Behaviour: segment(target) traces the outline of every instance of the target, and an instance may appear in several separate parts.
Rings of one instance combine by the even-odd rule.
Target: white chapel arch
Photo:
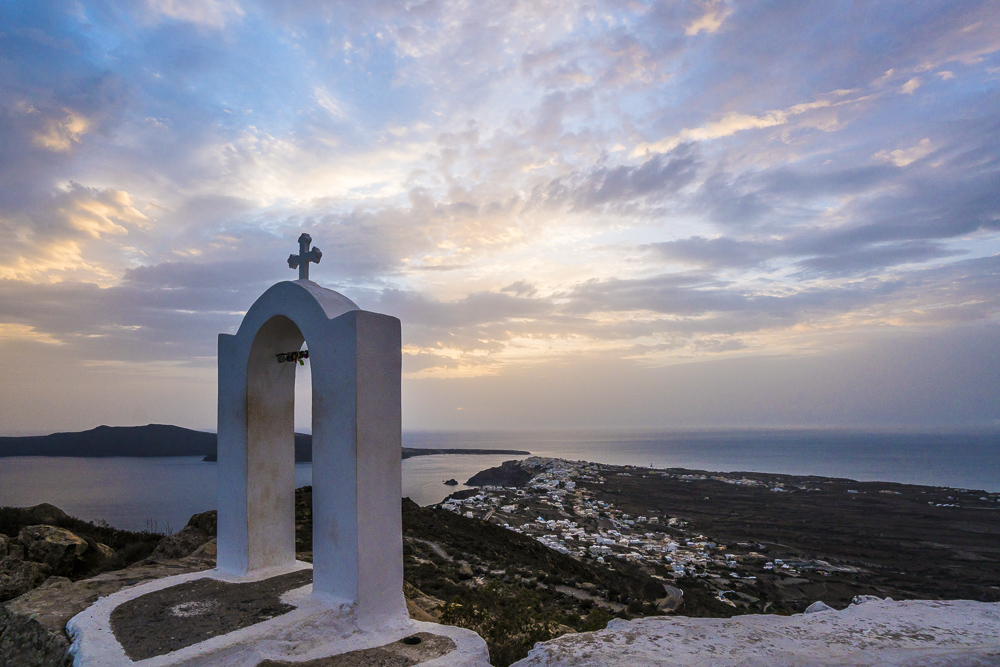
[[[219,364],[218,441],[219,501],[218,570],[237,577],[294,565],[294,391],[296,363],[279,363],[276,355],[299,350],[307,342],[312,383],[313,533],[313,593],[321,599],[351,604],[359,620],[374,622],[407,616],[402,590],[401,483],[401,418],[400,403],[401,349],[400,322],[396,318],[363,310],[338,293],[305,279],[274,284],[251,306],[235,335],[219,334]]]

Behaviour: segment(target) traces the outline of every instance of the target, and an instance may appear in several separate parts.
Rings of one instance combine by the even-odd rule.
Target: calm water
[[[1000,433],[956,434],[900,434],[815,431],[699,431],[673,432],[601,431],[555,431],[547,432],[405,432],[403,444],[413,447],[458,447],[488,449],[526,449],[539,456],[657,467],[678,467],[718,471],[753,471],[845,477],[864,481],[879,480],[1000,491]],[[216,464],[203,462],[197,457],[153,458],[74,458],[18,457],[0,459],[0,505],[23,506],[48,502],[87,520],[103,519],[116,526],[133,529],[178,530],[192,514],[216,507]],[[444,486],[443,481],[452,477],[462,483],[478,471],[513,457],[500,455],[434,455],[403,460],[403,494],[422,504],[436,503],[458,487]],[[312,483],[311,464],[297,464],[296,486]]]
[[[673,467],[729,472],[749,471],[850,478],[862,481],[886,481],[1000,491],[1000,431],[965,433],[885,433],[788,429],[743,431],[731,430],[661,431],[590,430],[535,432],[413,432],[403,435],[407,447],[460,447],[526,449],[536,455],[614,464],[647,466],[660,468]]]

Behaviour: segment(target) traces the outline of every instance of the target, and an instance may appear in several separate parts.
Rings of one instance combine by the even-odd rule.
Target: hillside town
[[[482,486],[454,493],[439,506],[467,518],[480,519],[527,536],[560,553],[601,566],[613,567],[616,562],[635,564],[666,583],[697,580],[718,601],[744,612],[769,607],[762,593],[777,586],[783,598],[796,596],[795,587],[818,585],[825,587],[864,580],[874,573],[871,566],[859,562],[807,555],[799,550],[790,555],[777,545],[754,541],[721,542],[684,518],[647,511],[630,513],[613,502],[612,486],[624,488],[660,480],[677,484],[690,483],[691,492],[701,493],[715,482],[774,497],[837,496],[842,503],[852,503],[873,493],[882,498],[901,496],[897,488],[872,488],[869,484],[811,478],[664,470],[534,457],[496,469]],[[965,490],[924,487],[918,493],[922,504],[942,508],[978,505],[997,507],[998,494],[982,495]],[[514,473],[523,475],[514,486]]]
[[[557,552],[605,564],[617,559],[652,567],[660,578],[705,577],[716,585],[718,599],[733,606],[757,601],[754,597],[731,590],[729,586],[754,583],[759,571],[776,571],[791,576],[798,574],[798,568],[839,570],[825,561],[795,561],[771,560],[761,553],[764,547],[753,543],[723,544],[690,529],[688,522],[674,516],[630,515],[580,485],[586,482],[602,484],[609,475],[623,476],[657,474],[669,477],[672,473],[578,461],[532,457],[520,463],[535,474],[523,488],[487,485],[474,492],[459,492],[440,504],[442,508],[469,518],[478,518],[531,537]],[[712,478],[731,484],[751,486],[763,484],[757,480],[719,475]],[[693,474],[679,478],[704,479],[703,475]],[[771,491],[784,492],[783,486],[774,486]]]

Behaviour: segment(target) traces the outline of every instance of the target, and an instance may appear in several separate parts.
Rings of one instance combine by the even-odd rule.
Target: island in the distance
[[[151,424],[146,426],[124,427],[99,426],[86,431],[58,433],[36,436],[0,437],[0,457],[27,456],[84,457],[147,457],[202,456],[204,461],[217,461],[217,437],[215,433],[194,430],[170,425]],[[416,456],[445,454],[525,456],[531,455],[528,451],[504,449],[451,449],[402,447],[402,459]],[[295,462],[311,462],[311,435],[295,433]]]

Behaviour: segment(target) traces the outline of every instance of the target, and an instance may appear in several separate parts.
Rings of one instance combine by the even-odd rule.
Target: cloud
[[[244,11],[237,0],[146,0],[150,9],[170,18],[193,23],[215,29],[222,29],[231,18],[244,16]]]
[[[794,117],[813,111],[857,103],[864,98],[852,98],[843,100],[827,99],[820,99],[810,102],[795,104],[785,109],[769,111],[760,115],[732,112],[725,114],[719,119],[694,128],[685,128],[673,135],[655,142],[640,142],[632,152],[633,157],[653,152],[669,151],[684,142],[696,142],[713,140],[728,137],[740,132],[753,129],[764,129],[787,124]],[[835,91],[832,95],[837,96],[839,91]]]
[[[899,92],[902,94],[912,95],[921,85],[921,81],[918,77],[914,77],[905,82],[899,89]]]
[[[29,325],[17,323],[0,323],[0,340],[24,340],[52,345],[64,345],[62,341],[48,334],[36,331],[34,327]]]
[[[794,266],[811,275],[834,276],[857,276],[883,272],[888,268],[902,264],[924,262],[964,254],[960,251],[947,248],[945,244],[923,240],[874,243],[859,239],[849,239],[833,234],[799,234],[780,239],[736,239],[725,237],[710,239],[696,237],[652,244],[648,247],[664,259],[682,264],[725,272],[730,272],[769,266],[774,267],[794,261]]]
[[[0,237],[4,242],[0,248],[0,278],[33,281],[53,281],[69,275],[94,279],[105,284],[115,279],[110,270],[97,261],[87,258],[88,244],[128,234],[130,230],[149,228],[153,221],[138,209],[128,193],[120,190],[89,188],[72,182],[66,189],[55,193],[32,214],[0,217]]]
[[[128,193],[111,189],[100,191],[92,189],[88,191],[75,184],[64,199],[65,204],[61,204],[58,210],[72,227],[96,239],[106,234],[122,235],[129,232],[123,224],[146,226],[150,223],[149,218],[137,209]]]
[[[703,31],[710,34],[715,32],[720,28],[727,17],[733,12],[732,8],[724,5],[721,7],[719,2],[712,2],[705,5],[705,13],[703,14],[685,27],[685,35],[690,36],[694,36]]]
[[[55,152],[68,152],[72,147],[74,143],[79,143],[81,137],[92,129],[92,124],[87,118],[69,109],[64,109],[66,116],[62,119],[51,119],[47,122],[45,130],[34,135],[33,140],[36,146]]]
[[[669,152],[653,155],[637,166],[622,164],[613,167],[601,166],[582,173],[567,174],[534,189],[531,203],[552,205],[570,202],[577,209],[585,209],[610,204],[625,205],[644,200],[656,200],[671,196],[694,181],[701,163],[693,145],[687,144],[673,148]]]
[[[317,103],[333,117],[339,120],[347,120],[347,115],[342,108],[342,106],[326,88],[321,86],[314,87],[314,93]]]
[[[500,289],[501,292],[507,292],[517,296],[533,297],[537,293],[537,289],[529,283],[523,280],[519,280]]]
[[[981,301],[998,282],[997,259],[967,261],[944,268],[916,269],[897,281],[868,280],[791,290],[753,288],[709,280],[705,274],[663,275],[648,279],[589,281],[554,297],[500,301],[484,294],[446,306],[398,294],[382,302],[383,307],[401,298],[418,306],[419,314],[394,309],[409,325],[403,327],[411,356],[420,358],[419,366],[409,368],[415,377],[446,376],[455,377],[493,373],[505,363],[533,363],[563,355],[597,354],[620,355],[654,364],[717,355],[754,353],[764,346],[772,353],[815,353],[860,327],[937,330],[942,326],[974,321],[988,322],[998,305],[995,295]],[[970,299],[968,307],[941,310],[928,306],[954,296]]]
[[[755,266],[781,254],[779,244],[756,241],[742,241],[727,237],[707,238],[697,236],[684,239],[649,244],[649,248],[666,259],[686,264],[721,269],[745,268]]]
[[[905,167],[916,161],[925,157],[931,153],[934,149],[929,138],[923,138],[915,145],[907,149],[898,149],[891,151],[882,150],[872,156],[876,160],[890,162],[898,167]]]
[[[857,429],[860,425],[888,427],[992,426],[995,420],[994,379],[1000,368],[999,344],[996,327],[974,325],[959,328],[950,335],[928,332],[868,331],[822,353],[755,356],[736,355],[653,368],[635,361],[583,356],[544,363],[529,373],[514,373],[459,380],[429,378],[404,381],[404,422],[415,429],[454,428],[507,428],[514,422],[521,428],[673,428],[775,426],[836,426]]]
[[[896,68],[889,68],[879,77],[869,84],[874,88],[882,88],[896,75]]]
[[[266,271],[259,260],[237,258],[199,263],[176,261],[170,261],[159,264],[126,269],[122,279],[122,285],[146,290],[166,290],[177,289],[207,291],[244,292],[251,293],[254,288],[260,286],[268,286],[274,278],[266,275]]]
[[[901,264],[924,262],[964,254],[960,251],[947,249],[943,244],[924,241],[905,241],[897,243],[864,245],[842,253],[821,254],[801,260],[796,264],[808,272],[822,274],[827,276],[869,274],[882,271],[887,268]]]
[[[651,361],[747,352],[764,344],[772,351],[808,349],[833,333],[850,330],[859,323],[921,327],[988,319],[997,311],[1000,266],[996,257],[957,263],[949,267],[919,270],[896,282],[870,281],[770,292],[711,279],[707,274],[663,275],[645,279],[588,281],[559,294],[542,297],[528,285],[512,285],[501,293],[476,293],[448,303],[416,293],[387,289],[373,295],[347,293],[364,306],[401,317],[408,357],[421,360],[412,373],[465,375],[495,372],[505,363],[537,361],[586,350],[622,353]],[[130,363],[161,361],[211,365],[216,332],[235,330],[243,312],[269,282],[254,262],[190,264],[178,262],[128,271],[121,285],[105,288],[70,282],[34,285],[18,281],[0,281],[0,299],[12,306],[6,314],[15,338],[67,345],[88,359],[113,359]],[[941,309],[941,299],[968,305]],[[743,336],[753,336],[753,347]]]
[[[672,149],[681,143],[687,141],[704,141],[726,137],[745,130],[766,128],[786,124],[789,115],[783,111],[773,111],[761,116],[757,116],[739,113],[729,113],[718,120],[696,128],[685,128],[675,135],[656,142],[648,143],[644,142],[637,145],[633,152],[635,156]]]

